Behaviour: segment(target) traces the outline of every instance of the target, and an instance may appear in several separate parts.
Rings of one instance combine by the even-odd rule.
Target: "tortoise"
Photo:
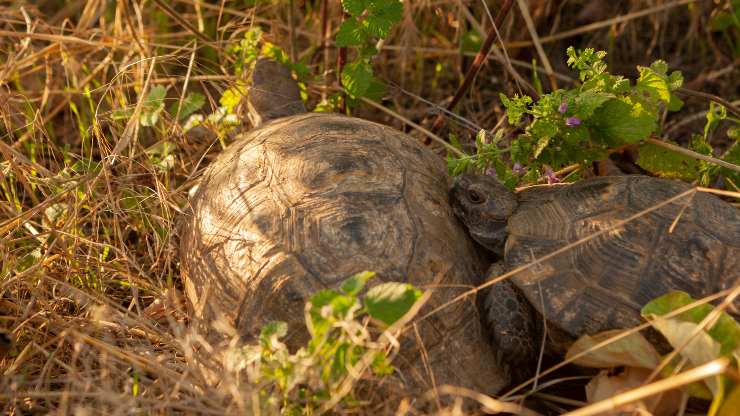
[[[541,322],[549,323],[548,332],[554,334],[549,343],[550,351],[562,352],[574,338],[611,329],[622,329],[642,324],[640,309],[651,300],[674,290],[681,290],[699,298],[736,285],[740,279],[740,215],[737,209],[713,195],[701,192],[693,193],[689,185],[679,181],[636,175],[610,176],[590,178],[569,185],[533,186],[515,194],[491,176],[466,174],[458,177],[449,191],[454,213],[465,224],[474,240],[500,257],[488,273],[488,279],[530,264],[507,279],[492,285],[484,300],[485,318],[494,344],[511,367],[531,368],[540,344]],[[537,260],[571,244],[569,248],[542,260]]]
[[[346,278],[365,269],[377,272],[376,280],[408,282],[434,291],[421,314],[477,285],[487,266],[486,253],[477,248],[453,213],[447,198],[449,179],[444,161],[416,140],[390,127],[353,117],[324,113],[307,113],[289,69],[275,61],[260,59],[252,72],[252,84],[247,93],[249,116],[256,128],[240,136],[207,167],[190,202],[190,214],[185,218],[181,234],[181,270],[192,317],[210,330],[212,343],[220,342],[220,335],[212,329],[215,321],[224,318],[246,341],[259,334],[259,329],[270,320],[287,321],[291,330],[286,342],[292,349],[305,343],[308,335],[304,326],[304,305],[312,293],[338,285]],[[460,302],[418,323],[418,332],[424,345],[401,347],[402,360],[397,361],[410,389],[432,387],[430,381],[463,386],[492,394],[508,383],[497,364],[492,347],[484,335],[478,310],[473,302]],[[414,343],[413,330],[407,342]]]

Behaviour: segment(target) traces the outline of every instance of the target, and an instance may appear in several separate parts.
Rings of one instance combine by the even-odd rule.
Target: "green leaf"
[[[306,319],[309,332],[313,338],[319,338],[329,330],[330,322],[322,315],[321,311],[325,306],[330,305],[335,298],[342,296],[341,294],[333,290],[325,289],[314,294],[310,299],[310,307],[307,319]]]
[[[369,88],[373,79],[373,74],[372,69],[369,63],[364,61],[357,61],[346,65],[343,70],[341,77],[342,83],[348,93],[354,98],[364,96],[366,92]]]
[[[394,282],[388,282],[373,287],[369,289],[364,299],[365,306],[369,316],[386,324],[391,325],[406,314],[412,306],[421,296],[422,292],[409,284]]]
[[[219,100],[220,105],[226,108],[228,113],[233,113],[234,108],[241,102],[242,98],[246,96],[247,92],[246,87],[243,82],[239,81],[224,92]]]
[[[386,356],[381,352],[377,352],[374,356],[374,358],[371,364],[371,368],[374,374],[380,376],[388,375],[392,374],[394,370]]]
[[[640,146],[638,151],[639,153],[637,164],[644,169],[660,177],[680,179],[689,181],[695,179],[699,172],[700,164],[695,159],[650,143],[645,143]]]
[[[549,145],[550,141],[558,132],[558,126],[554,121],[546,119],[536,119],[532,125],[527,130],[528,134],[538,141],[537,142],[534,149],[533,158],[537,159],[544,149]]]
[[[613,94],[604,93],[593,91],[584,91],[575,96],[574,103],[574,107],[572,111],[576,116],[582,120],[586,120],[590,118],[596,109],[597,109],[606,102],[615,97]]]
[[[735,385],[731,392],[727,395],[718,412],[717,416],[736,416],[739,408],[740,410],[740,384]]]
[[[354,296],[358,294],[364,287],[367,281],[376,275],[376,272],[365,271],[356,274],[347,279],[341,284],[340,289],[345,294]]]
[[[271,348],[277,340],[287,335],[288,327],[287,323],[280,321],[274,321],[264,325],[260,333],[260,342],[266,347]]]
[[[388,36],[393,25],[397,23],[401,20],[403,12],[403,3],[396,0],[386,0],[382,1],[372,1],[370,4],[370,13],[365,20],[369,31],[373,34],[379,37],[384,38]]]
[[[363,44],[366,40],[368,36],[365,26],[357,21],[356,19],[352,18],[344,21],[341,25],[336,36],[336,43],[338,47],[358,46]]]
[[[704,129],[704,138],[707,139],[710,133],[715,130],[720,121],[726,119],[727,115],[727,111],[725,107],[721,105],[710,102],[710,107],[706,114],[706,121]]]
[[[721,355],[732,355],[740,346],[740,324],[736,321],[726,312],[722,312],[719,318],[713,326],[707,331],[712,338],[721,344]],[[669,293],[654,300],[647,304],[641,311],[642,316],[646,317],[653,316],[661,316],[692,303],[695,301],[691,296],[684,292],[678,291],[674,291]],[[677,319],[697,324],[703,320],[714,308],[712,305],[702,304],[682,313],[674,318]]]
[[[342,5],[345,11],[354,17],[360,17],[367,8],[369,4],[372,0],[342,0]]]
[[[510,100],[505,94],[500,93],[499,96],[502,103],[507,111],[508,120],[510,125],[515,125],[519,123],[523,115],[528,112],[527,106],[532,103],[532,98],[528,96],[519,97],[518,95],[514,95]]]
[[[159,116],[164,108],[164,99],[166,95],[166,88],[161,85],[157,85],[152,87],[144,101],[140,115],[140,122],[142,126],[149,127],[154,126],[158,120]]]
[[[638,67],[640,74],[640,76],[636,84],[636,89],[641,92],[647,94],[654,99],[660,100],[666,103],[670,102],[671,93],[669,87],[667,77],[656,72],[652,68],[642,67]]]
[[[180,112],[178,120],[184,120],[193,113],[199,110],[205,103],[205,96],[197,92],[193,92],[188,94],[184,99],[180,108]],[[176,116],[179,104],[175,103],[171,105],[168,111],[171,116]]]
[[[591,125],[599,136],[612,146],[618,146],[623,144],[634,143],[647,138],[657,129],[656,115],[646,110],[640,102],[633,102],[630,98],[626,97],[621,99],[612,99],[601,106],[595,111],[591,120]]]

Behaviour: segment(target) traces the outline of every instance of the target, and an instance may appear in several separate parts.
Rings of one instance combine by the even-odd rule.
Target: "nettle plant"
[[[612,152],[625,146],[638,144],[657,133],[662,115],[667,111],[678,111],[684,103],[673,93],[684,83],[680,71],[669,72],[667,63],[659,59],[648,67],[638,66],[639,77],[634,84],[623,76],[610,74],[603,60],[607,53],[589,48],[580,52],[569,46],[567,65],[579,71],[580,87],[566,90],[561,89],[545,95],[534,101],[532,97],[515,95],[511,97],[501,94],[500,98],[507,111],[508,124],[518,127],[526,117],[524,131],[512,140],[508,148],[501,148],[504,131],[498,131],[489,139],[487,132],[481,131],[476,139],[477,153],[474,157],[455,158],[447,156],[451,175],[470,170],[495,174],[509,187],[522,183],[532,183],[544,178],[550,183],[559,181],[554,171],[570,165],[578,165],[567,179],[576,179],[579,173],[593,161],[605,159]],[[703,183],[720,173],[720,169],[649,144],[641,144],[639,165],[647,170],[663,176],[690,179],[702,178]],[[695,136],[691,149],[704,154],[711,154],[713,150],[707,141],[708,133],[715,128],[718,120],[725,117],[726,113],[719,114],[711,110],[704,136]],[[736,144],[728,152],[729,160],[739,156],[740,149]],[[504,161],[503,154],[508,152],[510,164]]]
[[[266,414],[313,414],[322,409],[352,408],[358,404],[352,395],[353,387],[361,377],[390,375],[394,372],[389,360],[389,341],[382,332],[407,315],[423,292],[406,283],[386,282],[369,288],[361,299],[360,294],[375,273],[363,272],[346,279],[337,290],[325,289],[314,294],[306,305],[305,318],[310,338],[306,346],[292,354],[281,340],[289,332],[286,322],[273,322],[263,327],[258,344],[233,349],[228,362],[229,369],[236,372],[245,370],[249,380],[256,389],[256,401]]]
[[[393,26],[401,20],[403,12],[403,3],[398,0],[342,0],[342,6],[347,15],[340,27],[336,36],[336,46],[352,48],[356,53],[354,59],[346,64],[342,70],[341,77],[341,83],[351,98],[365,97],[372,98],[378,98],[384,92],[384,85],[373,76],[372,60],[378,53],[377,42],[388,36]]]

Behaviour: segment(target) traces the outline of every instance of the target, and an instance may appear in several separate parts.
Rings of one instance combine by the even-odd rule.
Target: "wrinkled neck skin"
[[[463,223],[467,227],[471,237],[481,245],[500,257],[504,256],[504,248],[508,233],[507,225],[509,217],[513,214],[518,205],[517,198],[515,194],[492,177],[480,175],[469,175],[465,174],[457,178],[449,192],[451,205],[455,214]],[[483,201],[478,203],[472,202],[470,196],[471,191],[475,192],[478,196],[483,197]]]
[[[259,58],[255,65],[251,77],[252,84],[247,95],[248,118],[254,126],[259,126],[272,120],[298,114],[305,113],[306,109],[302,101],[299,88],[296,82],[292,77],[291,70],[286,66],[273,60],[265,58]]]

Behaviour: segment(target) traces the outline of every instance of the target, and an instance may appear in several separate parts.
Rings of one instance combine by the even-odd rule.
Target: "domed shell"
[[[736,209],[712,195],[701,192],[694,193],[688,185],[677,181],[640,176],[617,176],[592,179],[565,186],[534,187],[521,192],[519,209],[508,221],[509,234],[505,251],[506,268],[510,270],[522,266],[571,244],[570,248],[547,260],[539,262],[513,276],[514,282],[544,317],[575,337],[615,328],[625,328],[643,323],[638,311],[648,302],[673,290],[687,291],[696,297],[709,295],[737,284],[740,279],[740,215]],[[581,243],[576,242],[628,219],[627,223]],[[659,204],[682,194],[686,194],[665,205]]]
[[[485,262],[452,213],[447,200],[447,176],[444,162],[425,147],[396,130],[364,120],[337,115],[313,113],[279,119],[250,132],[229,147],[208,168],[191,203],[193,213],[187,220],[182,234],[181,256],[186,292],[197,318],[206,323],[223,316],[245,336],[254,336],[264,324],[275,319],[288,322],[292,331],[288,343],[295,346],[305,341],[304,306],[307,297],[319,290],[336,286],[348,276],[367,269],[378,272],[378,281],[405,281],[435,292],[421,314],[472,288],[485,271]],[[424,388],[430,388],[429,371],[434,372],[435,383],[463,385],[486,392],[495,392],[509,381],[495,363],[493,350],[484,338],[474,301],[461,301],[420,322],[419,329],[424,345],[408,345],[400,350],[416,369],[406,375],[420,380]],[[415,334],[406,334],[406,342],[416,344]],[[422,365],[421,352],[425,350],[427,362]]]

